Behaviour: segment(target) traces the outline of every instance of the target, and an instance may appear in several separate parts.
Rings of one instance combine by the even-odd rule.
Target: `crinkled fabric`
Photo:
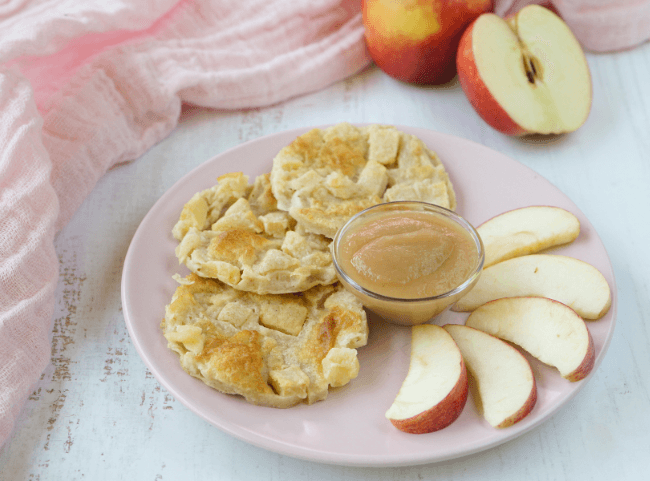
[[[137,158],[172,131],[177,123],[183,102],[212,108],[231,109],[265,106],[324,87],[357,72],[368,64],[359,4],[352,0],[237,0],[149,0],[143,1],[11,0],[0,5],[0,447],[9,439],[26,397],[50,360],[54,293],[58,278],[58,264],[53,237],[68,221],[101,176],[115,164]]]
[[[610,52],[632,48],[650,39],[650,1],[644,0],[495,0],[495,13],[505,16],[515,12],[529,4],[539,4],[549,7],[559,14],[570,28],[585,50],[595,52]]]

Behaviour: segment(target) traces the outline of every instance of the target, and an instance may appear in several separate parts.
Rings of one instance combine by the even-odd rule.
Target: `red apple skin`
[[[581,364],[572,372],[563,377],[572,382],[576,382],[581,380],[585,378],[592,371],[595,364],[595,349],[592,336],[588,329],[589,342],[586,355]]]
[[[533,409],[536,403],[537,399],[537,387],[535,378],[533,375],[533,388],[528,399],[520,409],[512,415],[501,422],[500,424],[494,427],[501,429],[509,427],[515,424],[520,421],[528,415]]]
[[[498,131],[510,136],[520,136],[529,133],[515,123],[502,107],[496,101],[482,80],[478,73],[472,47],[472,37],[475,20],[464,32],[461,38],[456,59],[457,68],[460,85],[470,103],[482,119],[489,125]]]
[[[405,82],[423,85],[439,85],[450,81],[456,76],[456,52],[464,29],[481,14],[493,10],[493,0],[412,0],[408,6],[421,6],[431,10],[440,27],[435,32],[422,39],[412,38],[396,33],[396,23],[387,24],[382,20],[390,15],[382,16],[386,8],[383,0],[362,0],[362,13],[365,30],[365,38],[369,53],[379,68],[392,77]]]
[[[392,419],[390,421],[396,428],[404,432],[412,434],[422,434],[434,432],[442,429],[450,425],[459,417],[463,410],[468,397],[468,380],[467,371],[464,362],[461,357],[461,374],[455,386],[444,399],[430,409],[410,418],[398,420]]]

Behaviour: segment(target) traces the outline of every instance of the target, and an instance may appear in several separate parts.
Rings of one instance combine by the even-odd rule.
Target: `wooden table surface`
[[[588,54],[594,93],[592,111],[585,125],[575,133],[551,138],[511,139],[489,128],[473,111],[457,82],[438,88],[423,88],[396,82],[374,67],[324,90],[266,108],[232,112],[185,107],[180,124],[173,134],[135,161],[115,167],[105,175],[55,241],[61,268],[52,338],[52,360],[26,404],[13,437],[0,452],[0,480],[262,480],[341,480],[501,479],[526,480],[648,479],[650,460],[650,214],[650,42],[632,50],[611,54]],[[505,444],[473,455],[436,464],[394,468],[366,468],[335,466],[291,458],[251,446],[211,426],[174,399],[149,372],[131,342],[123,317],[120,290],[123,261],[136,228],[156,200],[183,175],[220,152],[260,136],[294,128],[344,121],[395,124],[426,128],[469,139],[506,154],[536,171],[564,192],[589,218],[605,245],[614,268],[618,290],[618,314],[614,336],[604,361],[575,398],[539,427]]]

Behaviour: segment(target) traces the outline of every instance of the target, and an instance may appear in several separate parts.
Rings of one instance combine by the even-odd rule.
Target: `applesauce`
[[[441,313],[468,291],[478,279],[484,260],[483,245],[474,228],[461,217],[447,209],[422,202],[401,201],[374,206],[354,216],[337,234],[332,245],[334,261],[340,281],[363,302],[365,306],[390,321],[408,325],[423,323]]]

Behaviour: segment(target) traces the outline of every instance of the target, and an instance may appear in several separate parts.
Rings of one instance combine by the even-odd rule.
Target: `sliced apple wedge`
[[[521,297],[517,298],[504,298],[486,303],[472,312],[464,325],[483,331],[519,346],[544,363],[556,367],[563,377],[573,382],[583,379],[590,373],[594,366],[595,352],[593,340],[584,320],[572,309],[562,303],[546,298]]]
[[[405,432],[417,434],[429,433],[445,428],[458,418],[465,406],[468,394],[467,372],[460,351],[449,334],[439,326],[425,324],[412,326],[412,342],[409,369],[405,379],[393,403],[385,415],[397,429]]]
[[[505,260],[522,255],[532,254],[551,247],[569,243],[576,239],[580,231],[580,223],[576,216],[562,208],[550,206],[530,206],[509,211],[496,216],[480,225],[477,230],[483,242],[485,250],[485,259],[484,268]]]
[[[596,268],[587,263],[571,257],[546,254],[535,254],[509,259],[484,269],[475,287],[457,302],[453,308],[454,311],[472,311],[487,302],[504,297],[545,297],[559,301],[569,306],[585,319],[598,319],[608,311],[611,303],[611,291],[605,278]]]
[[[508,135],[543,134],[556,134],[574,131],[585,123],[591,108],[592,100],[591,75],[582,48],[565,22],[551,11],[538,5],[528,5],[506,20],[492,13],[481,14],[463,33],[457,53],[457,69],[461,87],[477,113],[493,128]]]
[[[537,399],[537,391],[535,379],[530,365],[526,359],[516,348],[497,338],[482,331],[467,326],[450,324],[444,326],[458,346],[470,374],[469,380],[477,407],[488,423],[497,428],[508,427],[522,420],[532,411]]]

